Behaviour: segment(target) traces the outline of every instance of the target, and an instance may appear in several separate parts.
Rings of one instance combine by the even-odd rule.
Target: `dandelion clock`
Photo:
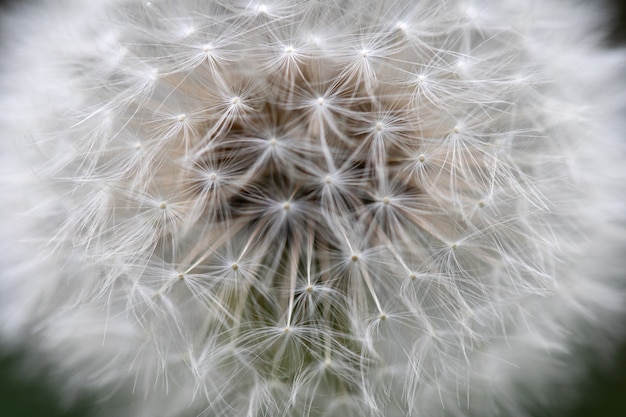
[[[61,0],[17,7],[2,22],[0,125],[1,207],[0,340],[5,349],[27,350],[29,366],[51,369],[60,396],[88,393],[99,401],[98,415],[140,417],[343,416],[527,416],[530,408],[575,391],[579,349],[607,355],[624,321],[624,121],[624,53],[603,49],[598,12],[574,1],[332,0],[282,0],[262,2],[230,0]]]

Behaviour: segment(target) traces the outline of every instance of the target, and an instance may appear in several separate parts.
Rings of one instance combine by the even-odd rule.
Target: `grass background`
[[[45,383],[45,377],[25,377],[20,365],[24,362],[24,357],[18,353],[0,355],[0,417],[88,417],[95,403],[90,399],[85,397],[70,409],[62,406],[59,398],[52,388]],[[581,395],[576,403],[562,404],[565,400],[561,398],[554,398],[554,405],[563,411],[536,411],[534,417],[626,417],[626,341],[614,358],[604,365],[597,365],[589,369],[586,377],[580,388]],[[607,42],[613,46],[626,45],[626,0],[614,0],[613,28]],[[0,0],[0,12],[16,3],[35,0]],[[580,357],[582,361],[593,363],[595,361]]]

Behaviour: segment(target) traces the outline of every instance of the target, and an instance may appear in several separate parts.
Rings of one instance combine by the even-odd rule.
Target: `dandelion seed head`
[[[31,55],[9,45],[1,77],[7,98],[0,98],[1,135],[16,143],[0,145],[3,195],[8,198],[0,223],[6,255],[15,265],[0,276],[0,339],[29,341],[65,376],[69,391],[81,388],[130,396],[125,415],[206,415],[222,417],[274,415],[301,417],[428,415],[526,415],[525,388],[540,399],[542,386],[528,369],[541,367],[541,380],[562,382],[552,359],[560,360],[582,329],[610,333],[591,318],[618,317],[624,298],[612,280],[624,266],[608,255],[624,247],[621,215],[611,215],[622,192],[620,125],[617,115],[626,100],[615,93],[625,61],[583,35],[586,8],[549,0],[541,10],[524,2],[372,0],[318,1],[117,1],[65,2],[50,14],[32,11],[8,26],[23,45],[39,45]]]

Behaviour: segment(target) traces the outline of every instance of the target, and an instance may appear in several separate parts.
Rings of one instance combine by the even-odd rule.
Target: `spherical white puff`
[[[3,269],[0,282],[0,334],[5,346],[28,346],[63,376],[68,395],[83,389],[124,400],[104,402],[103,415],[309,416],[370,415],[524,415],[530,405],[549,402],[550,384],[570,384],[580,368],[571,365],[573,351],[581,346],[608,351],[623,316],[624,179],[621,111],[626,103],[619,75],[625,64],[622,54],[603,49],[593,29],[599,19],[585,7],[564,2],[412,1],[99,1],[86,3],[68,0],[38,10],[25,8],[4,19],[0,146],[4,203],[0,224]]]

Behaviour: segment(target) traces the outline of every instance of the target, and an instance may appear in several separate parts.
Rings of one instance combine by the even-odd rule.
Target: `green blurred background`
[[[95,406],[91,398],[83,398],[69,410],[62,405],[59,397],[50,386],[46,385],[44,376],[26,377],[20,367],[24,358],[17,354],[0,354],[0,417],[88,417]],[[569,399],[554,397],[554,406],[561,411],[536,410],[534,417],[626,417],[626,341],[614,358],[607,360],[608,364],[600,365],[594,359],[581,357],[580,361],[597,364],[590,368],[580,388],[581,395],[577,401],[573,402]],[[613,29],[608,42],[613,46],[626,45],[626,0],[614,0]],[[37,0],[0,0],[0,12],[18,3]]]

